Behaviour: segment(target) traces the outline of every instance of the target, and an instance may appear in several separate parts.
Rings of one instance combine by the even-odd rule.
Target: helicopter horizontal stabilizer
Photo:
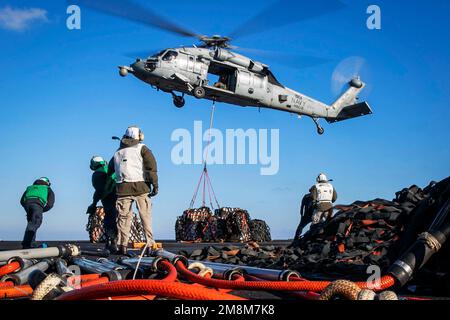
[[[372,110],[367,102],[361,102],[363,103],[359,103],[352,105],[344,107],[335,118],[328,118],[326,119],[328,123],[331,123],[338,122],[371,114],[372,114]]]

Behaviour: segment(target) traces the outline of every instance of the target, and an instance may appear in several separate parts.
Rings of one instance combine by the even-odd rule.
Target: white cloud
[[[30,27],[32,23],[37,22],[44,22],[48,21],[47,15],[47,11],[43,9],[37,8],[22,9],[16,8],[12,8],[7,6],[3,8],[0,8],[0,28],[16,31],[22,31]]]

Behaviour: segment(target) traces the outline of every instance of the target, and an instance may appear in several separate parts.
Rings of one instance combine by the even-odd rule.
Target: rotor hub
[[[231,40],[231,38],[218,35],[214,35],[212,36],[203,36],[199,37],[199,40],[203,42],[203,47],[212,48],[210,47],[217,48],[227,48],[230,46],[229,43]]]

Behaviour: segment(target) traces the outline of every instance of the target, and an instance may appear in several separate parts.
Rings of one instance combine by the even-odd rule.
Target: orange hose
[[[81,280],[81,282],[84,282],[98,279],[102,276],[99,274],[84,274],[86,275],[81,275],[79,276]]]
[[[0,299],[15,298],[19,298],[26,297],[30,296],[33,292],[33,289],[28,285],[25,285],[21,286],[17,286],[9,288],[0,289]]]
[[[0,283],[0,299],[11,298],[16,298],[27,297],[33,293],[33,289],[28,285],[16,286],[11,282],[7,281],[9,282]],[[100,277],[100,275],[82,275],[81,278],[82,284],[81,282],[81,287],[87,287],[104,283],[109,282],[108,278],[104,277]],[[90,279],[94,279],[95,280],[87,281]],[[73,279],[74,277],[69,278]]]
[[[99,279],[102,276],[99,274],[86,274],[84,275],[78,275],[72,276],[67,279],[67,281],[70,286],[75,286],[77,283],[78,285],[83,283],[86,282]]]
[[[88,281],[81,283],[81,288],[93,286],[101,284],[108,283],[109,281],[110,280],[106,277],[101,277],[95,280]]]
[[[11,281],[8,281],[4,282],[0,282],[0,289],[5,288],[7,288],[14,287],[14,283]]]
[[[191,300],[243,300],[245,299],[229,294],[221,293],[214,290],[195,287],[187,284],[174,282],[170,282],[163,280],[124,280],[122,281],[115,281],[71,291],[64,294],[57,298],[59,300],[85,300],[98,299],[116,296],[143,295],[156,295],[178,299]]]
[[[186,268],[181,262],[177,262],[176,267],[180,274],[184,276],[187,280],[207,286],[237,290],[251,290],[274,291],[307,291],[320,292],[326,288],[331,282],[327,281],[297,281],[293,282],[277,281],[234,281],[226,280],[208,279],[197,275]],[[393,277],[389,276],[384,276],[381,280],[381,286],[375,290],[378,291],[382,291],[394,285],[395,281]],[[357,282],[356,284],[362,289],[368,288],[367,282]]]
[[[21,266],[19,262],[15,261],[12,262],[1,267],[0,268],[0,277],[14,272],[20,269]]]

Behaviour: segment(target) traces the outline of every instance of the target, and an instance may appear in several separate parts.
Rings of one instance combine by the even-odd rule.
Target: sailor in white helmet
[[[333,211],[333,204],[337,199],[337,193],[333,186],[330,182],[325,174],[321,173],[316,179],[316,183],[311,190],[314,207],[314,213],[312,219],[312,224],[314,225],[327,220],[331,218]]]
[[[116,187],[117,199],[116,206],[118,213],[117,219],[118,235],[118,248],[120,254],[127,254],[127,247],[129,239],[133,215],[132,210],[133,202],[137,206],[147,241],[151,246],[155,244],[153,237],[152,226],[152,205],[151,198],[158,194],[158,185],[157,164],[154,156],[150,149],[143,143],[144,135],[140,128],[132,126],[127,128],[126,132],[121,140],[120,146],[109,163],[108,174],[116,173]]]

